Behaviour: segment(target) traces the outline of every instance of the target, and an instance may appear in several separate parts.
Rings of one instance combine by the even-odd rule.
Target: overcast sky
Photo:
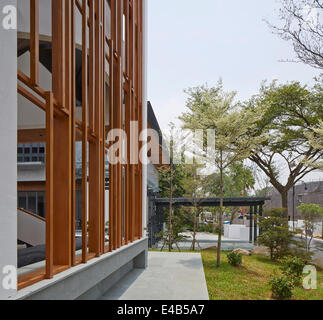
[[[264,20],[277,22],[277,15],[278,3],[274,0],[198,0],[149,0],[149,45],[148,68],[148,98],[152,104],[162,129],[167,127],[168,123],[175,120],[185,109],[185,103],[186,97],[183,91],[186,88],[206,83],[210,86],[215,86],[219,78],[223,79],[225,90],[237,90],[239,100],[245,100],[258,91],[261,81],[277,79],[283,82],[295,80],[307,84],[312,84],[314,76],[320,74],[317,70],[303,64],[278,62],[281,60],[294,58],[294,54],[292,46],[271,33]],[[317,175],[310,175],[306,180],[316,179]]]

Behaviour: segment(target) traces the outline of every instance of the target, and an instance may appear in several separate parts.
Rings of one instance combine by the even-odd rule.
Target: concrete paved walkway
[[[227,238],[223,236],[221,243],[222,250],[226,251],[230,251],[239,248],[248,250],[252,250],[255,246],[248,242],[235,239]],[[205,249],[213,246],[217,246],[218,239],[218,235],[207,233],[198,232],[196,236],[198,243],[196,246],[198,248]],[[182,250],[190,250],[192,243],[192,233],[188,232],[182,234],[188,238],[183,241],[178,243],[179,248]],[[163,243],[159,243],[157,248],[161,248]],[[176,247],[174,244],[174,250]]]
[[[173,253],[149,252],[148,261],[148,267],[146,270],[136,269],[132,271],[107,293],[100,299],[104,300],[209,300],[206,282],[203,267],[201,256],[199,253]]]

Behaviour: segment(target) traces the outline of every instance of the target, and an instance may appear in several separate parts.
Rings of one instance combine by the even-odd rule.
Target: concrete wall
[[[145,268],[147,265],[147,257],[148,239],[146,238],[137,241],[129,245],[90,261],[86,264],[79,265],[57,275],[52,280],[45,280],[20,291],[14,299],[27,300],[72,300],[81,299],[94,300],[98,299],[110,289],[114,285],[127,273],[134,268]]]
[[[0,181],[0,299],[6,299],[16,293],[15,290],[7,290],[3,287],[3,283],[7,275],[3,274],[4,267],[10,265],[16,267],[17,263],[17,189],[16,185],[17,173],[17,78],[17,60],[16,56],[17,44],[17,30],[6,30],[3,24],[6,14],[3,13],[4,8],[9,5],[16,7],[16,0],[2,0],[0,3],[0,91],[0,148],[1,152]]]
[[[45,173],[46,168],[44,164],[42,163],[36,163],[38,164],[32,163],[19,163],[18,166],[18,174],[17,181],[20,182],[37,182],[42,181],[42,182],[46,181],[46,171]]]

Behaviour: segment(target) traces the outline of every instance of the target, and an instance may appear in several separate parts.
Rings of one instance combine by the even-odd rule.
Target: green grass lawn
[[[275,269],[280,274],[279,264],[271,262],[269,258],[262,256],[243,256],[243,262],[241,267],[234,267],[229,264],[225,253],[222,253],[222,262],[219,268],[216,267],[216,251],[201,251],[210,300],[267,300],[271,299],[271,289],[268,283]],[[323,300],[323,272],[318,270],[318,289],[306,291],[303,287],[298,287],[293,290],[293,300]]]

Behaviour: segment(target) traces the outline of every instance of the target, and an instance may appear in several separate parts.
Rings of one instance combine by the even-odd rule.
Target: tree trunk
[[[196,208],[194,208],[194,220],[193,235],[192,250],[195,251],[196,237]]]
[[[286,209],[285,216],[288,220],[289,215],[288,210],[288,190],[283,190],[285,191],[280,192],[282,203],[282,208]]]
[[[218,245],[217,250],[217,267],[219,267],[221,262],[221,249],[222,233],[223,213],[223,199],[224,195],[223,188],[223,160],[222,162],[223,157],[222,150],[220,152],[221,161],[220,166],[220,206],[219,225]]]
[[[169,228],[168,232],[169,232],[168,236],[168,240],[169,244],[168,247],[168,251],[171,252],[172,250],[172,213],[173,209],[172,207],[173,189],[173,173],[172,162],[170,165],[170,199],[169,216]]]
[[[236,212],[234,212],[231,214],[230,223],[231,224],[233,224],[235,218]]]

